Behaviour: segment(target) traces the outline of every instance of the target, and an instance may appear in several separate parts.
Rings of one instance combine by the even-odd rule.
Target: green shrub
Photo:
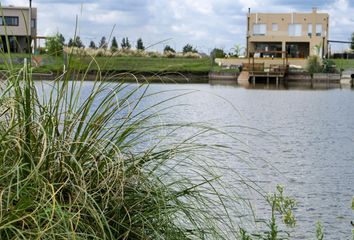
[[[171,46],[167,45],[164,47],[164,54],[166,52],[170,52],[175,53],[176,52]]]
[[[59,55],[59,56],[63,54],[64,41],[61,34],[57,33],[56,35],[48,38],[47,39],[45,43],[46,47],[48,51],[48,54],[55,55],[55,56]]]
[[[176,57],[176,53],[171,51],[165,51],[164,54],[165,57],[170,58],[175,58]]]
[[[312,74],[314,73],[318,73],[322,72],[323,69],[321,65],[320,60],[318,56],[311,56],[308,58],[307,65],[307,71]]]
[[[188,53],[184,53],[183,56],[183,57],[190,58],[201,58],[200,54],[199,54],[195,52],[186,52]]]
[[[224,58],[226,54],[223,49],[214,48],[211,53],[210,53],[213,58]]]
[[[323,72],[326,73],[335,73],[337,72],[336,67],[336,65],[333,60],[327,59],[325,59],[322,61],[323,65]]]
[[[188,44],[187,44],[183,47],[182,52],[183,50],[183,54],[190,53],[198,53],[198,52],[192,45]]]
[[[271,209],[271,215],[270,219],[260,220],[262,222],[266,225],[267,230],[260,231],[260,233],[255,233],[251,235],[257,238],[254,239],[278,240],[279,239],[286,239],[291,235],[287,232],[279,228],[278,216],[281,216],[283,223],[288,227],[295,227],[296,223],[295,215],[294,217],[293,212],[297,204],[295,200],[291,197],[284,195],[284,187],[279,185],[276,188],[276,192],[268,195],[266,199]],[[241,229],[241,233],[242,239],[248,240],[251,238],[246,234],[245,230]]]

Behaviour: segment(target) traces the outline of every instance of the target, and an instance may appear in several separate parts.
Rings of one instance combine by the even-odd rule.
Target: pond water
[[[213,85],[204,84],[196,85],[169,85],[157,84],[151,86],[151,91],[161,91],[173,89],[193,89],[198,91],[192,94],[184,96],[178,99],[178,103],[188,103],[188,107],[173,109],[174,117],[190,121],[208,121],[216,126],[233,125],[239,125],[249,127],[250,131],[242,127],[238,137],[248,144],[249,150],[241,153],[252,165],[242,166],[237,161],[228,159],[224,161],[232,168],[255,180],[266,191],[274,191],[275,185],[280,184],[286,186],[286,192],[296,198],[298,202],[298,206],[295,212],[298,226],[294,233],[296,239],[314,239],[316,222],[321,221],[325,229],[326,239],[351,239],[351,228],[350,222],[354,217],[351,207],[351,201],[354,194],[354,91],[349,88],[345,89],[338,88],[328,89],[271,89],[267,86],[260,85],[253,89],[247,89],[235,86]],[[269,216],[269,212],[264,214],[265,208],[259,207],[257,214]],[[225,176],[228,181],[233,182],[233,175]],[[234,148],[243,148],[236,144]],[[243,134],[246,130],[250,134]],[[212,138],[205,141],[213,141]]]
[[[325,230],[326,239],[351,239],[351,229],[350,220],[354,221],[354,216],[351,207],[351,201],[354,194],[354,92],[351,88],[315,89],[286,89],[282,88],[272,89],[268,86],[258,85],[254,88],[248,89],[236,86],[200,84],[152,84],[149,88],[149,92],[156,92],[174,90],[180,92],[193,90],[193,93],[185,95],[173,100],[173,105],[180,105],[171,111],[171,115],[174,120],[182,120],[186,122],[206,122],[218,127],[233,125],[237,130],[233,134],[247,145],[231,143],[242,159],[246,159],[251,164],[243,165],[234,159],[220,159],[220,162],[253,179],[267,192],[274,191],[276,184],[286,185],[286,193],[296,198],[298,206],[295,212],[297,219],[297,227],[294,231],[295,239],[315,239],[316,222],[321,221]],[[269,216],[268,209],[260,205],[256,210],[256,214],[263,216]],[[157,101],[161,100],[173,92],[166,92],[155,97]],[[204,140],[208,142],[221,141],[229,141],[228,138],[222,139],[215,139],[211,137]],[[223,177],[232,184],[235,176],[230,174]],[[89,92],[93,84],[88,81],[85,92]]]

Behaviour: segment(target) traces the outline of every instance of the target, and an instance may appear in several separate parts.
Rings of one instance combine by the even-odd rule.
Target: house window
[[[266,24],[254,24],[253,27],[253,35],[266,35]]]
[[[31,28],[36,28],[36,19],[31,19]]]
[[[19,17],[7,16],[5,16],[0,18],[0,26],[6,25],[7,26],[19,26]]]
[[[272,25],[272,31],[278,31],[278,24],[274,23]]]
[[[289,24],[288,27],[288,32],[289,36],[301,36],[302,34],[302,25],[300,24]]]
[[[322,24],[316,24],[316,36],[322,36]]]
[[[312,24],[308,24],[308,36],[311,37],[312,35]]]

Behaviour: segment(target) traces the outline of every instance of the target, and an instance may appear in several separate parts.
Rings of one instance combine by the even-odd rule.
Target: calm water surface
[[[257,89],[247,89],[239,87],[202,84],[152,84],[149,91],[154,92],[170,90],[176,90],[180,93],[184,91],[197,90],[193,93],[174,99],[173,104],[188,104],[172,109],[170,115],[175,120],[179,120],[196,122],[200,121],[207,122],[215,126],[235,125],[238,130],[233,133],[242,142],[247,144],[236,144],[232,142],[235,152],[239,152],[241,158],[247,160],[250,164],[241,164],[235,159],[219,157],[220,164],[225,164],[248,177],[253,179],[267,192],[273,191],[277,184],[286,185],[286,193],[295,197],[298,202],[298,207],[295,212],[298,225],[294,233],[296,239],[315,239],[315,226],[317,221],[321,221],[325,229],[326,239],[351,239],[351,227],[350,222],[354,217],[351,207],[351,201],[354,194],[354,91],[350,89],[324,89],[320,90],[308,89],[266,89],[262,86]],[[260,203],[256,209],[257,216],[269,216],[269,210]],[[211,143],[217,141],[229,141],[228,138],[222,139],[215,139],[211,137],[204,140]],[[232,184],[235,178],[231,173],[223,177]],[[155,96],[157,101],[161,100],[172,92]],[[93,83],[87,82],[87,93]]]
[[[205,85],[168,85],[159,84],[151,86],[151,91],[158,91],[172,89],[194,89],[199,91],[176,100],[180,103],[189,103],[188,107],[173,109],[174,116],[189,121],[208,121],[216,126],[233,125],[240,125],[258,129],[260,131],[241,128],[239,138],[247,143],[250,150],[241,157],[250,161],[251,165],[243,166],[234,160],[226,159],[222,162],[226,163],[232,168],[254,179],[267,191],[273,191],[277,184],[286,185],[286,192],[295,197],[299,204],[295,213],[298,220],[298,227],[295,233],[296,239],[315,239],[315,226],[317,221],[321,221],[325,227],[326,239],[351,239],[351,227],[350,222],[354,217],[351,207],[351,201],[354,194],[354,91],[350,89],[326,89],[318,90],[310,89],[280,90],[264,89],[261,85],[260,89],[247,89],[231,86]],[[269,216],[269,212],[265,212],[265,208],[259,207],[256,214]],[[224,176],[228,181],[232,182],[234,175]],[[242,148],[240,144],[234,148]],[[205,141],[213,141],[212,138]],[[250,133],[244,135],[245,131]]]

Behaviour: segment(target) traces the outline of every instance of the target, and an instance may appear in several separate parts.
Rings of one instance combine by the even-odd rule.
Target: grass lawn
[[[158,58],[136,57],[98,57],[97,61],[102,69],[107,71],[132,72],[188,72],[195,73],[208,72],[211,68],[211,60],[208,58],[203,58],[199,59],[193,58]],[[84,63],[88,63],[90,59],[86,57],[82,59]],[[94,70],[98,67],[94,66]]]
[[[93,70],[98,70],[98,66],[102,71],[117,72],[124,72],[157,73],[179,72],[180,73],[205,74],[211,70],[216,71],[221,71],[220,67],[214,64],[214,66],[211,65],[211,59],[207,58],[179,58],[143,57],[136,57],[133,56],[129,57],[96,57],[95,59],[99,65],[93,63],[90,69]],[[46,55],[40,55],[39,58],[41,58],[43,63],[40,67],[34,69],[35,72],[55,72],[62,71],[64,62],[63,57],[53,57]],[[92,58],[88,56],[75,56],[71,59],[71,63],[74,68],[86,69],[92,60]],[[19,59],[27,57],[29,55],[21,54],[13,54],[10,56],[14,59]],[[0,68],[5,69],[6,67],[4,63],[0,63]],[[22,67],[22,64],[14,63],[15,67]],[[4,55],[0,57],[8,59],[8,55]]]
[[[127,56],[125,57],[96,57],[95,59],[99,65],[99,66],[102,71],[115,72],[150,73],[167,73],[171,72],[199,74],[207,74],[209,71],[238,72],[238,69],[223,69],[215,64],[211,65],[211,58],[179,58],[145,57]],[[35,72],[45,73],[48,72],[61,72],[64,64],[63,57],[55,57],[47,55],[41,55],[39,56],[44,64],[42,66],[35,68]],[[77,69],[79,68],[86,69],[92,58],[88,56],[74,56],[72,59],[72,66]],[[354,59],[332,59],[335,63],[338,70],[343,69],[345,70],[350,69],[354,69]],[[19,59],[28,57],[28,54],[11,54],[12,59]],[[0,63],[0,69],[7,69],[2,60]],[[97,65],[93,64],[90,69],[93,70],[98,70]],[[8,54],[3,54],[0,59],[8,59]],[[15,67],[22,67],[22,64],[14,63]]]
[[[349,69],[354,69],[354,59],[332,59],[335,63],[337,67],[338,70],[342,69],[346,70]]]

